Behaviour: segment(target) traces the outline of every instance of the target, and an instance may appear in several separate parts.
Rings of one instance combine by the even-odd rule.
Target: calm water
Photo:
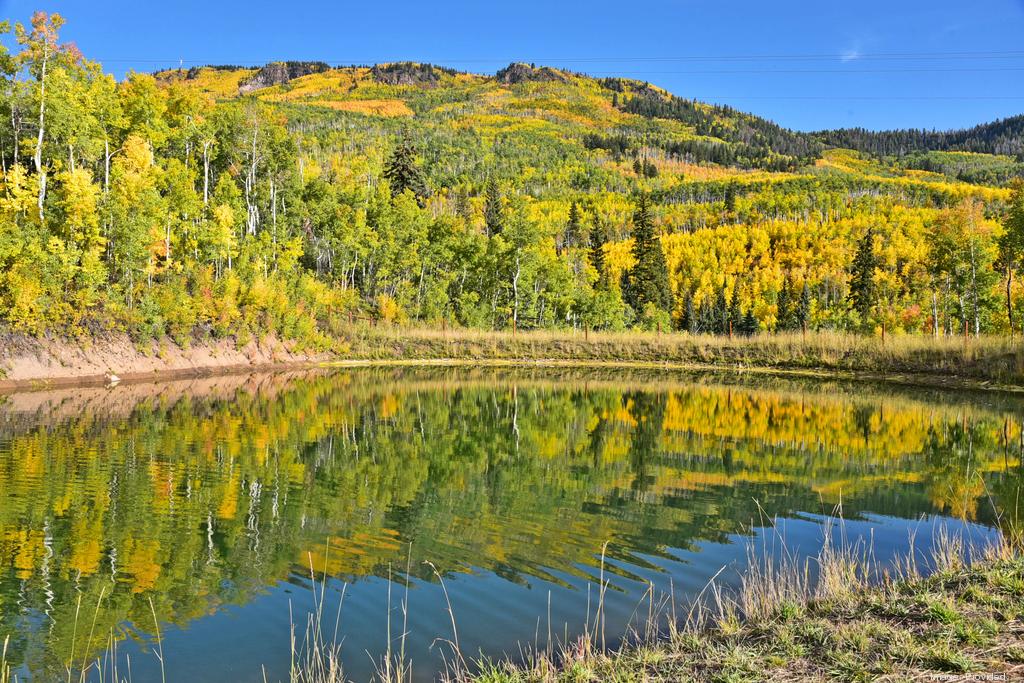
[[[464,653],[515,654],[520,644],[538,645],[578,633],[595,601],[602,546],[607,542],[607,634],[619,638],[650,584],[684,602],[725,566],[719,581],[735,581],[751,548],[784,536],[791,551],[817,553],[828,517],[841,502],[847,535],[870,537],[881,560],[906,551],[911,532],[922,550],[942,524],[982,540],[1016,519],[1021,468],[1021,400],[996,394],[946,393],[867,385],[611,371],[358,370],[308,375],[259,375],[0,396],[0,640],[10,635],[9,658],[32,681],[63,678],[73,645],[76,660],[102,652],[112,633],[136,683],[159,680],[150,600],[161,623],[168,678],[174,681],[261,681],[287,677],[290,615],[300,626],[313,603],[309,567],[327,575],[325,610],[330,631],[344,591],[339,631],[348,676],[365,681],[386,648],[389,618],[396,648],[402,625],[401,601],[408,583],[408,652],[418,679],[432,680],[446,651],[435,639],[453,637],[444,595],[429,562],[444,576]]]

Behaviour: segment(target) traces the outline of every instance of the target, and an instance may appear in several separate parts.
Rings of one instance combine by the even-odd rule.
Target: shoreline
[[[270,337],[238,347],[232,339],[196,343],[184,348],[167,339],[140,345],[121,334],[77,340],[0,335],[0,393],[175,380],[256,372],[270,372],[322,368],[389,367],[598,368],[667,370],[700,373],[730,373],[814,379],[877,382],[912,387],[1024,394],[1024,376],[1019,355],[1011,340],[979,340],[971,347],[948,343],[937,352],[928,346],[929,339],[913,338],[914,348],[901,353],[874,339],[818,334],[802,338],[770,336],[731,340],[674,335],[591,333],[588,337],[568,332],[541,332],[513,334],[505,332],[416,330],[397,328],[382,331],[369,328],[357,331],[343,340],[344,351],[302,351],[294,343]]]

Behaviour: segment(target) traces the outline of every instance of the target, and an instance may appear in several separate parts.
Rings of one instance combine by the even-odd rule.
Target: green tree
[[[793,329],[795,322],[795,313],[796,313],[794,297],[794,286],[791,276],[787,274],[783,286],[778,295],[776,319],[777,319],[776,328],[779,331],[787,331]]]
[[[416,150],[407,131],[404,131],[386,163],[383,176],[388,180],[393,195],[397,196],[406,191],[411,192],[416,198],[420,206],[424,205],[425,200],[429,195],[427,184],[422,172],[416,161]]]
[[[493,176],[488,179],[485,191],[484,206],[484,217],[487,236],[495,236],[502,232],[504,225],[504,198],[498,183]]]
[[[645,194],[640,196],[633,218],[633,243],[632,252],[635,263],[628,273],[626,289],[624,293],[625,300],[636,313],[640,314],[650,304],[665,312],[671,312],[673,308],[673,299],[665,256],[650,213],[649,202]]]
[[[805,280],[801,292],[799,303],[796,310],[796,322],[799,329],[806,330],[810,320],[812,303],[811,292],[806,279]]]
[[[568,219],[566,226],[563,233],[562,242],[562,247],[568,250],[578,248],[583,244],[585,236],[582,224],[581,214],[578,203],[574,201],[570,205]]]
[[[606,238],[605,232],[601,226],[595,226],[590,235],[590,262],[596,273],[597,277],[595,284],[595,288],[600,289],[607,289],[609,286],[605,252]]]
[[[868,324],[877,298],[877,294],[875,282],[876,272],[879,262],[874,246],[875,232],[873,228],[869,228],[863,237],[859,240],[854,259],[851,265],[849,298],[854,310],[857,314],[860,325],[865,328]]]

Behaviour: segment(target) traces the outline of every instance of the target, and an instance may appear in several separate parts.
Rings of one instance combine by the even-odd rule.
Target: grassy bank
[[[965,562],[958,543],[947,540],[929,557],[928,567],[906,563],[884,579],[873,577],[868,564],[848,554],[826,552],[816,560],[822,578],[812,586],[798,567],[769,568],[763,564],[746,575],[735,597],[714,596],[710,607],[681,627],[658,631],[648,627],[620,649],[605,653],[587,636],[554,655],[545,652],[523,664],[485,663],[480,673],[458,677],[461,683],[563,683],[587,681],[644,681],[648,682],[707,681],[1016,680],[1024,671],[1024,557],[1007,547],[990,548],[972,562]],[[965,678],[972,674],[991,678]]]
[[[347,334],[349,349],[345,357],[378,360],[416,360],[547,361],[594,363],[668,364],[896,375],[905,375],[1024,386],[1024,343],[1004,337],[972,337],[890,336],[886,339],[833,332],[770,334],[730,338],[706,335],[639,333],[575,333],[564,331],[497,332],[466,330],[431,330],[380,326],[355,328]]]
[[[875,562],[870,547],[841,548],[827,540],[819,556],[800,562],[785,553],[770,560],[751,551],[751,562],[735,591],[719,590],[713,580],[686,614],[678,614],[673,596],[657,599],[651,591],[637,610],[636,626],[618,648],[606,648],[601,604],[608,584],[600,585],[595,594],[596,612],[589,615],[582,635],[552,650],[524,651],[521,661],[476,661],[459,650],[456,620],[452,614],[452,637],[439,639],[449,650],[445,683],[542,683],[732,681],[1016,680],[1024,674],[1024,559],[1019,546],[1001,542],[984,548],[966,548],[959,537],[940,534],[927,554],[911,551],[901,560],[884,566]],[[316,624],[323,615],[315,615],[307,624],[305,644],[298,648],[293,637],[293,670],[290,683],[344,683],[339,647],[326,645]],[[404,683],[411,680],[411,665],[396,651],[380,664],[375,680],[385,683]]]

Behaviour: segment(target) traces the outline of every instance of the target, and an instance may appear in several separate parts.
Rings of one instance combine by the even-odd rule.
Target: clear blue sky
[[[852,126],[949,128],[966,126],[1024,112],[1024,0],[770,0],[697,0],[560,2],[549,0],[428,2],[345,0],[306,2],[183,0],[165,2],[146,0],[0,0],[0,16],[25,22],[35,8],[63,13],[69,21],[62,34],[120,78],[128,69],[150,71],[167,66],[221,63],[252,65],[280,59],[307,59],[341,63],[369,63],[400,60],[426,61],[488,74],[511,61],[534,61],[598,75],[624,75],[650,81],[683,96],[732,105],[800,130]]]

